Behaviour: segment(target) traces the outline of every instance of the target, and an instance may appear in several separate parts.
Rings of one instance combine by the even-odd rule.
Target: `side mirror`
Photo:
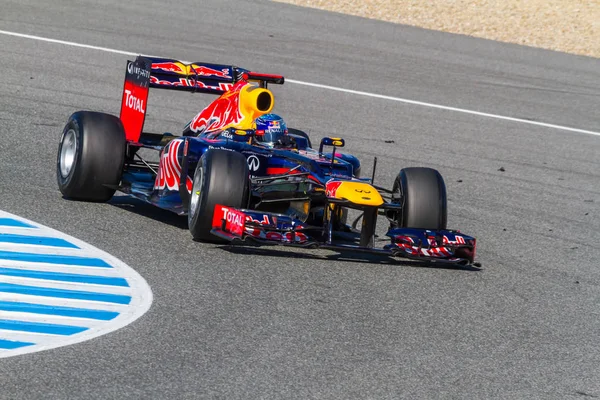
[[[319,149],[319,153],[321,153],[322,155],[324,145],[325,146],[342,147],[344,147],[345,143],[344,139],[340,138],[324,137],[321,141]]]

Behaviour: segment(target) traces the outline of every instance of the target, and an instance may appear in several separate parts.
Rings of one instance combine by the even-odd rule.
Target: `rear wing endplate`
[[[142,132],[145,119],[146,109],[150,83],[151,71],[151,65],[150,61],[142,57],[138,57],[135,61],[128,61],[124,82],[120,118],[124,128],[127,141],[138,142]]]

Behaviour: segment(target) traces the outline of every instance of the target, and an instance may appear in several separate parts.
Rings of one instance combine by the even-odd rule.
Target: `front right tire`
[[[419,167],[403,168],[396,179],[393,186],[393,201],[402,204],[402,210],[396,214],[396,226],[401,227],[437,230],[447,228],[447,205],[446,188],[445,183],[440,173],[435,169]]]

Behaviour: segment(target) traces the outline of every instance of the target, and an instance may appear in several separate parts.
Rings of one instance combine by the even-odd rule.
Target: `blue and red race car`
[[[375,253],[436,263],[474,265],[476,239],[446,227],[447,207],[445,182],[437,170],[427,168],[405,168],[400,171],[391,190],[376,186],[374,182],[376,158],[372,178],[360,178],[360,161],[354,156],[339,152],[345,143],[342,138],[324,137],[315,150],[306,132],[289,128],[273,113],[274,97],[267,85],[284,83],[284,76],[257,73],[233,66],[139,56],[135,61],[128,61],[123,93],[120,117],[97,112],[79,111],[71,115],[62,133],[57,158],[57,179],[59,188],[65,198],[92,201],[108,201],[118,190],[159,207],[188,217],[189,229],[194,239],[201,241],[282,245]],[[180,136],[144,132],[144,125],[149,88],[158,88],[217,94],[218,98],[189,121]],[[386,218],[388,243],[379,248],[375,246],[376,228],[379,217]],[[159,162],[152,162],[140,155],[140,149],[152,149],[159,153]],[[351,225],[347,223],[348,209],[358,210],[361,214]]]

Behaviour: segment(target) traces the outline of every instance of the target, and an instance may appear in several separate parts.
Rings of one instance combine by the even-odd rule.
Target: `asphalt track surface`
[[[108,252],[134,268],[149,282],[155,298],[151,310],[136,322],[113,333],[72,346],[0,360],[0,399],[243,398],[516,398],[573,399],[600,396],[600,137],[592,135],[338,92],[291,83],[275,89],[276,109],[293,126],[307,129],[316,139],[328,134],[345,136],[348,150],[363,158],[365,174],[370,173],[370,158],[379,156],[377,182],[391,184],[400,167],[424,165],[440,169],[449,191],[449,225],[477,237],[481,271],[424,267],[361,256],[351,257],[326,251],[250,250],[194,243],[183,219],[119,195],[106,205],[63,201],[55,183],[55,159],[60,131],[69,114],[81,108],[118,114],[126,55],[0,35],[2,82],[0,86],[0,208],[70,234]],[[262,72],[280,73],[292,79],[600,132],[600,60],[429,31],[263,1],[182,1],[169,6],[157,1],[64,2],[57,6],[44,1],[2,1],[0,29],[103,47],[190,60],[230,63]],[[177,93],[151,92],[148,125],[155,130],[176,131],[213,97]]]

